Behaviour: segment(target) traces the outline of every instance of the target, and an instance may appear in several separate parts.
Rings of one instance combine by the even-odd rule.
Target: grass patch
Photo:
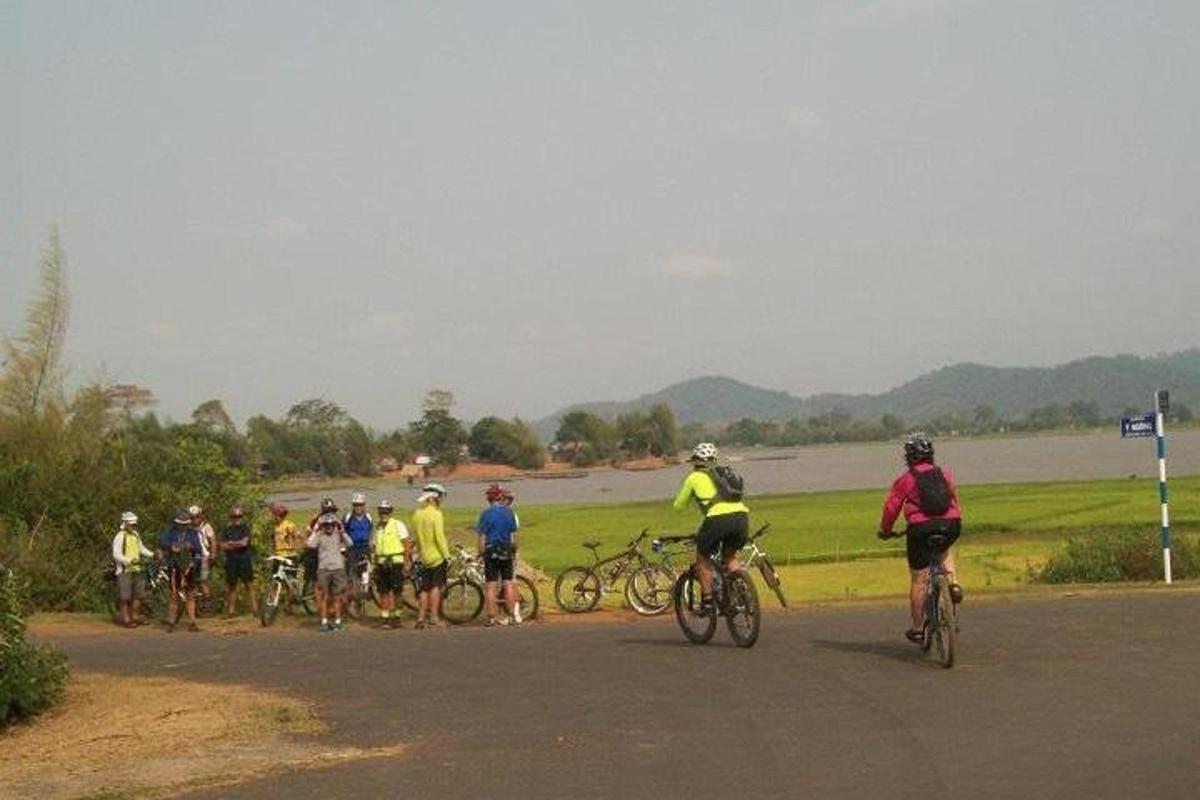
[[[1156,478],[982,485],[959,487],[965,514],[964,532],[958,547],[962,580],[970,587],[1009,590],[1027,583],[1029,571],[1038,569],[1066,540],[1136,532],[1144,534],[1156,532],[1159,512]],[[903,541],[883,543],[875,537],[885,490],[862,490],[801,493],[750,498],[753,526],[771,522],[771,532],[762,543],[784,575],[785,584],[798,601],[903,594],[908,579],[905,565],[896,561],[903,553]],[[555,504],[521,507],[521,557],[551,577],[569,565],[590,563],[591,553],[580,545],[587,538],[601,541],[601,555],[614,554],[645,527],[654,535],[693,533],[699,521],[696,511],[674,512],[667,497],[660,501],[616,504]],[[1174,529],[1181,534],[1200,533],[1200,475],[1172,480]],[[452,509],[446,513],[451,540],[473,545],[472,529],[479,511]],[[552,605],[551,584],[543,584],[543,607]],[[619,605],[619,595],[608,595],[604,605]],[[299,523],[307,519],[306,512],[294,516]]]

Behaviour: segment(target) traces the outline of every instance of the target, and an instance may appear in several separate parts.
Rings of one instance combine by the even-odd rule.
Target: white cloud
[[[673,277],[700,278],[720,277],[732,275],[735,271],[734,266],[731,262],[701,253],[690,252],[673,254],[664,259],[661,266],[664,273]]]

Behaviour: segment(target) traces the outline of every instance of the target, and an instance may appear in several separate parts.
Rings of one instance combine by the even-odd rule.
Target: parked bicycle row
[[[296,526],[282,502],[271,505],[274,521],[268,579],[258,611],[250,533],[240,508],[231,509],[229,524],[218,537],[199,506],[179,513],[151,552],[137,534],[137,516],[127,511],[112,545],[121,624],[137,625],[147,596],[166,608],[164,622],[171,631],[186,610],[189,630],[197,630],[196,616],[214,601],[208,580],[217,554],[222,555],[226,586],[225,612],[232,615],[240,588],[264,626],[272,624],[280,611],[319,613],[321,632],[343,630],[343,615],[364,620],[373,613],[380,628],[400,627],[402,612],[414,613],[417,629],[469,622],[483,615],[485,625],[517,625],[538,615],[538,585],[518,571],[518,521],[512,493],[495,483],[484,492],[487,505],[477,520],[475,549],[448,544],[441,507],[447,488],[432,482],[424,486],[407,525],[395,517],[391,501],[380,500],[374,517],[367,512],[365,495],[355,494],[350,511],[339,518],[337,505],[328,497],[305,526]],[[591,563],[567,567],[554,578],[554,598],[568,614],[591,611],[622,582],[625,602],[640,615],[656,615],[672,607],[687,639],[702,644],[713,637],[719,617],[725,617],[734,644],[750,648],[757,640],[762,622],[757,590],[747,571],[755,568],[785,608],[787,603],[777,571],[760,543],[770,524],[752,533],[743,479],[732,467],[718,463],[717,447],[703,442],[692,450],[690,470],[673,501],[676,511],[695,505],[703,518],[696,535],[653,537],[648,556],[643,549],[650,534],[646,529],[616,553],[601,558],[598,540],[582,542],[591,552]],[[922,434],[913,434],[904,442],[905,471],[895,479],[884,504],[879,531],[882,540],[904,534],[911,577],[910,608],[913,623],[904,636],[928,651],[935,641],[943,664],[953,664],[962,590],[955,580],[951,548],[961,533],[961,510],[951,472],[934,464],[933,444]],[[892,531],[901,514],[908,524],[903,534]]]

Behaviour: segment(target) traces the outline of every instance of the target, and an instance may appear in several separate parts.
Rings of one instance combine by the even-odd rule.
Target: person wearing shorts
[[[226,594],[226,617],[234,617],[238,589],[239,585],[244,587],[252,615],[258,616],[257,599],[255,591],[250,528],[244,521],[243,509],[237,505],[230,511],[230,524],[221,532],[219,547],[225,558],[224,566],[227,589]]]
[[[154,553],[146,548],[136,528],[138,519],[134,513],[127,511],[122,514],[120,527],[113,540],[111,549],[114,562],[120,610],[120,624],[128,628],[135,627],[138,623],[140,602],[143,596],[145,586],[144,559],[152,558]]]
[[[950,548],[961,535],[962,513],[953,476],[949,468],[934,465],[934,444],[922,433],[913,433],[907,437],[904,446],[905,471],[895,479],[884,503],[878,536],[883,540],[894,537],[893,527],[902,512],[906,521],[906,554],[911,577],[910,590],[910,608],[912,627],[904,633],[908,640],[919,644],[923,643],[925,606],[930,586],[930,567],[935,557],[949,574],[951,599],[956,603],[963,600],[963,590],[955,580],[955,562]],[[944,511],[937,513],[923,506],[918,479],[926,479],[938,469],[944,479],[949,502]],[[932,535],[944,536],[947,542],[945,547],[936,550],[928,544]]]
[[[694,501],[704,518],[696,536],[696,553],[695,568],[702,587],[702,608],[706,608],[711,602],[713,579],[709,556],[719,551],[723,571],[727,573],[740,569],[735,553],[747,542],[749,531],[749,509],[743,501],[724,501],[719,498],[716,484],[709,473],[716,465],[719,453],[715,445],[706,442],[696,445],[689,459],[693,466],[676,496],[673,505],[676,510],[683,510]]]
[[[370,545],[372,559],[375,565],[375,579],[380,610],[380,628],[395,628],[400,626],[399,617],[395,609],[396,595],[402,591],[406,569],[412,569],[412,540],[404,523],[392,517],[393,505],[388,499],[380,500],[377,510],[379,518],[378,524],[373,530]]]
[[[516,589],[513,581],[516,558],[516,539],[517,523],[515,515],[505,498],[505,491],[497,484],[491,484],[484,493],[489,506],[481,513],[476,526],[478,534],[478,552],[483,560],[485,572],[485,626],[496,626],[497,589],[501,589],[509,615],[505,623],[520,624],[521,618]]]
[[[210,579],[211,568],[218,551],[218,544],[215,529],[208,520],[207,515],[203,508],[198,505],[191,505],[188,510],[192,525],[199,532],[202,550],[197,577],[197,590],[203,595],[207,597],[211,596]]]
[[[178,593],[183,592],[188,620],[188,630],[194,632],[198,630],[195,613],[195,595],[204,549],[199,531],[192,525],[192,515],[182,510],[176,513],[172,526],[166,529],[160,537],[158,547],[161,556],[166,560],[170,578],[170,588],[168,606],[168,632],[173,632],[178,606]]]
[[[322,617],[320,629],[323,633],[344,628],[341,616],[343,596],[347,586],[344,551],[352,546],[352,542],[341,527],[333,514],[327,513],[318,518],[319,530],[310,534],[307,543],[308,547],[316,550],[317,558],[316,584],[318,591],[318,600]],[[334,619],[331,624],[329,617],[332,609]]]
[[[416,628],[440,627],[439,613],[442,590],[446,584],[448,560],[451,554],[444,530],[444,516],[439,504],[447,490],[439,483],[430,483],[425,486],[418,500],[418,509],[412,514],[410,526],[416,538],[418,551],[423,565],[420,575],[420,590]]]

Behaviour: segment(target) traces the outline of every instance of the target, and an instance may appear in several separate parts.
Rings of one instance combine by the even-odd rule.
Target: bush
[[[1041,570],[1035,571],[1032,577],[1035,581],[1055,584],[1158,580],[1162,578],[1162,550],[1158,533],[1123,532],[1119,533],[1103,533],[1069,538],[1061,552],[1052,556]],[[1172,543],[1172,573],[1175,578],[1191,578],[1200,576],[1200,554],[1191,538],[1176,535]]]
[[[65,655],[49,645],[26,642],[24,617],[28,607],[24,588],[11,570],[0,566],[0,731],[12,722],[35,715],[49,708],[62,697],[68,673]]]

